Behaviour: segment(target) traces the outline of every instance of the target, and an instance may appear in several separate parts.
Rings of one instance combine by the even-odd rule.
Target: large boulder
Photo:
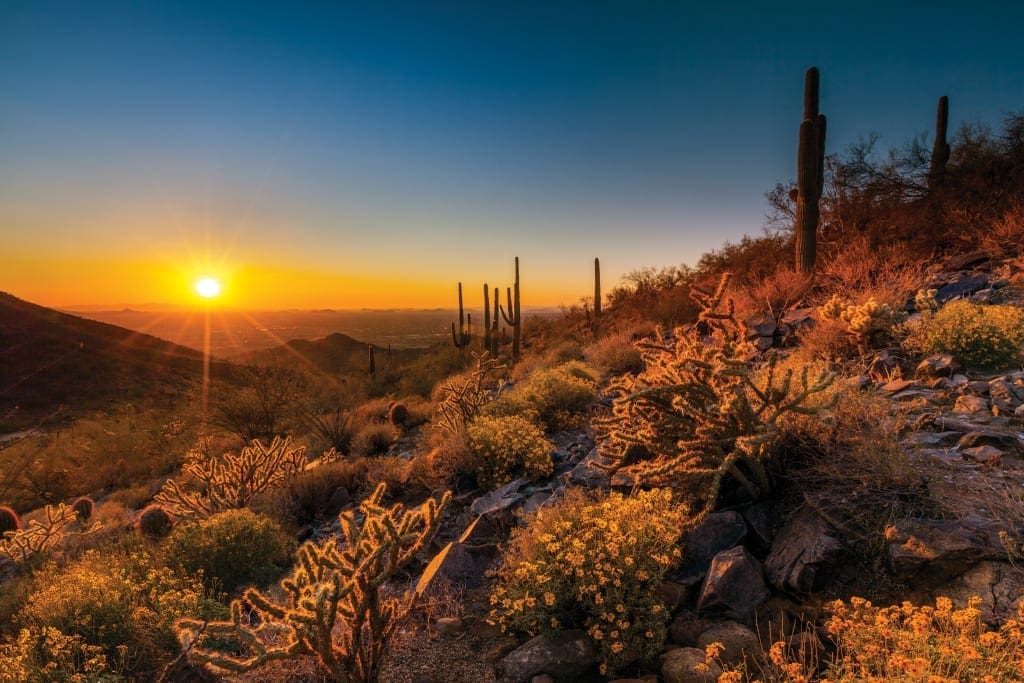
[[[946,581],[962,574],[982,560],[1007,560],[1007,551],[1000,538],[1000,531],[1010,531],[1005,525],[987,520],[940,520],[909,518],[899,520],[886,528],[885,535],[889,557],[897,574],[903,577],[936,582]]]
[[[813,589],[821,573],[838,562],[843,552],[843,547],[832,527],[811,509],[805,507],[782,528],[774,540],[771,551],[765,561],[764,570],[769,583],[781,590],[800,596],[809,594]]]
[[[714,683],[723,672],[720,666],[713,661],[709,661],[704,650],[696,648],[687,647],[670,650],[662,656],[661,677],[665,683]]]
[[[610,488],[610,476],[608,472],[598,467],[596,463],[600,461],[598,450],[595,446],[568,474],[568,484],[588,489],[598,489],[606,491]]]
[[[702,588],[698,602],[698,610],[703,613],[749,622],[756,609],[768,597],[769,592],[764,582],[762,566],[742,545],[719,553],[713,559]]]
[[[951,377],[963,367],[957,358],[951,354],[944,353],[930,356],[922,360],[916,368],[915,376],[920,379],[924,379],[944,377]]]
[[[475,588],[482,585],[487,561],[476,556],[467,545],[458,541],[454,541],[447,544],[434,558],[425,569],[415,588],[416,593],[422,595],[427,594],[434,588],[443,584],[459,588]]]
[[[696,585],[706,576],[713,558],[719,553],[734,547],[743,541],[747,533],[747,528],[743,518],[738,512],[729,511],[708,514],[699,525],[684,535],[681,542],[683,550],[683,564],[677,575],[677,582],[687,586]]]
[[[505,656],[501,662],[501,667],[506,677],[518,683],[530,681],[532,677],[541,674],[548,674],[559,682],[577,680],[591,672],[601,662],[592,641],[585,632],[579,630],[561,631],[552,636],[538,635]]]

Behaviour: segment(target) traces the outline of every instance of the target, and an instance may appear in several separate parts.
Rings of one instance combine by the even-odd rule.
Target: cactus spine
[[[515,259],[515,273],[514,288],[507,288],[507,310],[499,308],[501,314],[507,325],[513,328],[513,343],[512,358],[513,362],[517,362],[520,358],[521,338],[521,325],[522,319],[521,315],[520,292],[519,260],[518,255]]]
[[[819,202],[823,189],[826,118],[818,112],[819,104],[819,70],[815,67],[810,67],[805,74],[804,107],[803,118],[799,131],[799,139],[797,173],[796,242],[796,268],[800,273],[812,272],[816,258],[816,242],[819,219]]]
[[[471,314],[468,317],[464,315],[462,287],[462,282],[458,282],[458,294],[459,326],[459,330],[457,335],[454,321],[451,324],[451,333],[454,346],[459,349],[465,349],[468,345],[471,338]]]
[[[20,519],[18,515],[12,508],[5,506],[0,506],[0,537],[7,532],[13,532],[20,529]]]
[[[951,151],[947,139],[948,115],[948,96],[939,97],[937,108],[935,136],[931,158],[928,179],[929,188],[940,184],[945,173],[946,165],[949,160]]]
[[[596,335],[600,330],[600,326],[602,311],[601,285],[600,278],[600,265],[599,258],[595,257],[594,262],[594,301],[593,305],[594,317],[594,325],[592,326]]]

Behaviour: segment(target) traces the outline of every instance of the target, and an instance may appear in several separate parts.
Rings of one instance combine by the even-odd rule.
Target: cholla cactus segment
[[[483,406],[495,399],[495,395],[486,386],[491,375],[506,368],[486,352],[481,354],[473,353],[476,363],[475,369],[466,374],[450,378],[443,385],[440,392],[440,397],[433,427],[454,435],[463,433],[467,425]]]
[[[350,510],[339,515],[343,539],[341,547],[333,539],[318,544],[309,541],[299,549],[295,573],[279,584],[286,599],[281,603],[251,587],[243,597],[257,615],[256,626],[250,626],[243,617],[242,601],[232,603],[231,621],[204,623],[186,619],[178,622],[179,639],[193,661],[223,672],[246,672],[272,660],[314,655],[336,680],[345,683],[366,683],[377,680],[381,662],[398,620],[412,605],[416,594],[407,591],[403,596],[383,598],[380,588],[425,547],[436,532],[442,510],[451,498],[447,492],[438,503],[431,499],[414,511],[397,504],[387,509],[382,504],[385,487],[383,483],[361,504],[358,516]],[[206,649],[207,638],[229,637],[237,639],[243,650],[242,655],[228,654]]]
[[[849,333],[865,338],[875,333],[888,333],[894,325],[902,321],[902,313],[885,303],[880,304],[872,297],[862,305],[848,305],[839,317],[845,324]]]
[[[778,432],[777,423],[782,414],[820,411],[808,404],[808,399],[828,387],[834,377],[828,372],[811,379],[806,369],[797,379],[790,370],[778,376],[775,357],[768,359],[763,382],[754,380],[755,358],[745,340],[745,329],[734,317],[731,303],[723,297],[729,278],[725,276],[714,293],[698,291],[694,298],[702,308],[696,327],[678,328],[669,336],[660,330],[657,340],[637,342],[646,366],[642,374],[618,377],[610,387],[614,395],[611,417],[597,421],[606,470],[614,471],[630,466],[641,484],[678,486],[691,499],[693,510],[706,511],[715,503],[723,479],[732,478],[757,499],[771,491],[771,481],[765,465]],[[640,453],[641,462],[633,463]]]
[[[847,299],[843,299],[837,294],[833,294],[827,302],[818,308],[818,312],[821,318],[825,319],[838,320],[846,308],[853,303]]]
[[[275,486],[304,469],[306,462],[304,446],[293,446],[290,438],[275,437],[268,446],[257,439],[237,454],[227,453],[218,458],[209,454],[209,442],[204,440],[188,454],[183,473],[195,486],[193,491],[174,480],[169,480],[154,498],[155,502],[163,506],[176,517],[187,519],[205,517],[223,510],[247,507],[256,495]]]
[[[916,310],[923,314],[928,314],[936,312],[940,306],[936,299],[937,289],[921,289],[915,294],[914,305]]]
[[[45,507],[42,521],[33,520],[19,530],[6,533],[0,543],[0,552],[17,564],[21,564],[36,556],[52,551],[60,547],[70,534],[83,535],[94,532],[99,528],[98,524],[84,526],[80,523],[78,514],[73,508],[63,504]]]

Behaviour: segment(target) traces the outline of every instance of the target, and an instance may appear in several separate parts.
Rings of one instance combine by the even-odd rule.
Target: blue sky
[[[99,303],[124,291],[126,285],[89,288],[75,262],[160,263],[210,257],[222,268],[288,272],[295,287],[279,304],[321,306],[402,305],[402,291],[418,290],[408,300],[425,306],[455,283],[507,282],[513,254],[523,260],[524,291],[532,284],[537,304],[570,303],[588,293],[591,258],[601,255],[607,284],[635,268],[694,262],[703,251],[762,229],[766,189],[793,177],[804,69],[815,64],[822,70],[821,109],[829,118],[828,151],[835,152],[872,131],[893,145],[932,128],[937,96],[950,95],[952,128],[964,120],[998,124],[1006,113],[1024,110],[1024,3],[720,3],[638,2],[624,3],[54,2],[6,0],[0,7],[0,234],[9,247],[11,281],[0,286],[50,304]],[[69,268],[81,285],[48,290],[29,276],[57,279]],[[319,291],[334,275],[352,280],[331,296]],[[158,297],[160,292],[128,291],[120,301]]]

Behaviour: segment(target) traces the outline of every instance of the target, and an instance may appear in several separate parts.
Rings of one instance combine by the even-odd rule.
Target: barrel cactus
[[[161,538],[169,534],[173,526],[173,523],[170,516],[164,508],[157,504],[152,504],[145,508],[140,515],[138,528],[141,533],[146,536],[152,538]]]
[[[20,527],[20,519],[18,515],[12,508],[5,506],[0,506],[0,535],[6,532],[17,531]]]
[[[80,522],[87,522],[92,518],[94,511],[94,502],[89,496],[83,496],[74,501],[71,507],[75,512]]]

